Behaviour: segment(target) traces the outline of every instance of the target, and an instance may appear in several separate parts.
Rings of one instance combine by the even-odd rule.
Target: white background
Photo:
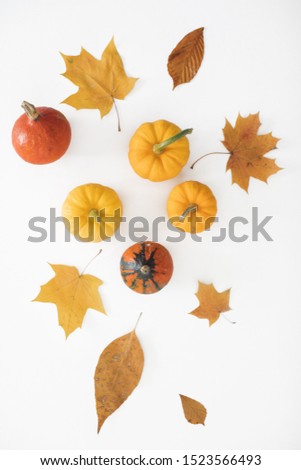
[[[300,368],[301,311],[300,306],[300,152],[301,105],[300,94],[300,2],[296,0],[182,0],[147,1],[129,0],[38,0],[2,0],[0,10],[1,66],[0,159],[1,240],[0,409],[0,447],[7,449],[129,449],[300,448],[301,387]],[[100,291],[109,316],[88,310],[83,325],[66,342],[63,330],[58,325],[55,305],[30,302],[53,274],[47,262],[75,265],[80,269],[95,255],[100,245],[63,242],[63,229],[58,227],[56,243],[28,243],[28,220],[35,216],[49,217],[49,207],[56,207],[58,214],[68,191],[80,184],[96,182],[113,187],[120,195],[127,218],[143,214],[149,220],[164,215],[168,193],[177,183],[193,178],[209,185],[216,196],[220,221],[197,243],[188,238],[183,243],[165,243],[167,232],[163,226],[159,237],[172,253],[175,267],[173,279],[163,291],[152,296],[141,296],[127,289],[119,276],[119,258],[131,241],[103,243],[103,252],[87,270],[105,281]],[[194,127],[191,137],[191,161],[205,152],[225,150],[220,141],[226,116],[233,124],[239,111],[245,116],[258,110],[263,124],[261,130],[282,138],[276,151],[270,153],[285,170],[270,178],[268,185],[256,180],[251,181],[249,195],[231,183],[231,175],[225,172],[226,156],[212,156],[202,160],[193,172],[187,166],[176,179],[157,184],[142,180],[131,169],[127,157],[128,141],[140,123],[162,118],[173,121],[182,128]],[[123,130],[118,134],[114,110],[101,121],[97,110],[77,110],[59,103],[77,89],[60,74],[66,69],[59,53],[78,55],[81,45],[98,58],[113,35],[129,76],[141,77],[125,101],[118,102]],[[140,311],[144,313],[137,331],[145,353],[145,367],[140,384],[124,405],[109,418],[97,436],[93,376],[100,353],[109,342],[132,329]],[[35,104],[55,107],[63,112],[71,123],[73,134],[71,146],[64,158],[50,165],[36,166],[25,163],[14,153],[10,137],[13,123],[21,113],[20,103],[24,99]],[[185,34],[201,26],[205,27],[205,57],[201,69],[193,81],[172,91],[172,81],[166,70],[167,56]],[[252,206],[259,206],[260,217],[273,215],[268,230],[275,241],[211,243],[211,237],[235,215],[250,217]],[[198,281],[213,282],[219,291],[232,287],[230,319],[237,322],[234,326],[222,318],[209,329],[207,322],[186,314],[198,305],[195,293]],[[190,396],[202,402],[208,409],[206,426],[192,426],[184,419],[178,393]]]

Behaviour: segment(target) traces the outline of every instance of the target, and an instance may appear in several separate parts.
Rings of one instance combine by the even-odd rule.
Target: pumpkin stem
[[[21,104],[21,106],[24,110],[29,119],[32,120],[36,121],[40,115],[34,105],[29,103],[25,101],[24,100]]]
[[[228,152],[212,152],[208,153],[204,155],[203,155],[196,160],[190,167],[192,170],[196,164],[197,163],[202,159],[207,156],[217,154],[225,154],[229,155],[232,153]]]
[[[150,266],[147,265],[143,265],[140,269],[140,270],[142,273],[142,274],[146,275],[150,273],[151,269]]]
[[[191,205],[183,212],[181,216],[179,216],[179,221],[185,221],[183,220],[187,217],[186,216],[195,211],[199,208],[198,207],[196,204],[192,204],[194,205]]]
[[[192,128],[188,128],[169,138],[160,143],[158,143],[153,146],[153,152],[158,155],[162,153],[168,145],[172,144],[173,143],[179,139],[187,135],[187,134],[191,134],[193,130]]]
[[[118,110],[115,99],[113,98],[112,97],[114,106],[116,112],[118,125],[118,132],[121,132],[120,118]]]
[[[95,209],[91,209],[88,215],[88,217],[92,217],[99,220],[96,221],[100,221],[99,212],[99,210]]]
[[[102,249],[100,249],[96,255],[89,261],[80,274],[79,278],[80,277],[84,274],[84,273],[88,267],[94,260],[102,251]]]

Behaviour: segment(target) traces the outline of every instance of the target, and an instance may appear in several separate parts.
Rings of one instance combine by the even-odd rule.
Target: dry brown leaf
[[[205,420],[207,415],[207,411],[205,407],[199,402],[193,399],[186,396],[180,394],[180,396],[184,413],[186,420],[192,424],[201,424],[205,425]]]
[[[129,333],[115,340],[108,345],[102,353],[99,359],[96,369],[94,378],[95,382],[95,392],[96,406],[98,418],[98,432],[99,432],[105,420],[119,408],[130,395],[139,383],[143,368],[144,362],[144,357],[142,348],[134,330]]]
[[[105,314],[105,312],[98,289],[104,283],[96,277],[88,274],[80,274],[76,267],[61,265],[50,265],[55,273],[55,277],[50,280],[49,282],[42,286],[39,294],[33,301],[52,303],[56,304],[58,312],[59,325],[63,327],[66,337],[76,329],[81,326],[86,312],[89,307]]]
[[[208,319],[210,326],[217,321],[221,313],[231,310],[231,308],[229,305],[229,300],[231,288],[220,293],[214,288],[213,284],[206,284],[199,282],[198,285],[198,291],[196,295],[200,303],[198,307],[189,313],[201,319]]]
[[[173,80],[173,88],[175,88],[181,84],[190,82],[199,70],[204,56],[204,41],[203,34],[204,28],[199,28],[184,36],[184,37],[172,51],[168,59],[168,71]]]
[[[224,139],[223,143],[231,155],[227,163],[227,170],[231,170],[232,174],[232,183],[237,183],[243,190],[248,191],[250,177],[256,178],[262,181],[267,182],[268,177],[278,172],[281,168],[275,163],[275,159],[270,159],[263,156],[275,148],[279,139],[272,136],[272,133],[261,135],[256,135],[261,124],[259,118],[259,113],[255,114],[251,114],[245,118],[238,115],[234,129],[227,119],[226,124],[223,130],[224,135]]]
[[[138,78],[128,77],[125,72],[122,60],[116,48],[113,38],[112,39],[102,54],[101,60],[98,60],[83,48],[78,56],[68,56],[61,53],[66,65],[66,71],[63,75],[79,87],[78,91],[64,100],[63,102],[72,106],[77,109],[98,109],[102,117],[109,113],[116,99],[123,100],[126,96],[133,88]]]

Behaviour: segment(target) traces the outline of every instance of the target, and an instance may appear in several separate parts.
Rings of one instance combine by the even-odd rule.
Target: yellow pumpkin
[[[181,130],[178,126],[165,120],[159,120],[157,121],[143,124],[137,129],[130,142],[129,147],[129,160],[131,165],[136,173],[143,178],[156,182],[167,180],[176,176],[187,162],[189,157],[189,141],[185,136],[191,133],[192,129]]]
[[[122,213],[122,204],[116,192],[111,188],[95,183],[90,183],[79,186],[73,189],[68,195],[63,205],[62,212],[63,217],[69,222],[68,227],[71,233],[80,241],[92,241],[97,242],[111,237],[120,225]]]
[[[174,187],[171,192],[168,198],[167,207],[168,217],[171,223],[180,230],[191,233],[198,233],[210,228],[211,225],[214,221],[217,211],[217,205],[215,197],[209,187],[196,181],[186,181]]]

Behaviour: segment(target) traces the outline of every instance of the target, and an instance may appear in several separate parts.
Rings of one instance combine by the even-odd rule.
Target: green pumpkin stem
[[[181,216],[179,216],[179,221],[185,221],[183,220],[187,217],[186,216],[195,211],[199,208],[198,207],[196,204],[192,204],[194,205],[191,205],[183,212]]]
[[[154,153],[159,155],[160,154],[164,151],[167,146],[173,143],[183,137],[187,135],[187,134],[191,134],[193,130],[192,128],[188,128],[171,137],[160,143],[154,145],[153,147],[153,151]]]
[[[88,217],[92,217],[96,219],[96,221],[100,222],[100,214],[99,210],[95,209],[91,209],[88,215]]]
[[[24,110],[27,116],[30,120],[32,120],[36,121],[39,117],[40,116],[37,110],[34,105],[29,103],[25,101],[24,100],[21,104],[21,106]]]

